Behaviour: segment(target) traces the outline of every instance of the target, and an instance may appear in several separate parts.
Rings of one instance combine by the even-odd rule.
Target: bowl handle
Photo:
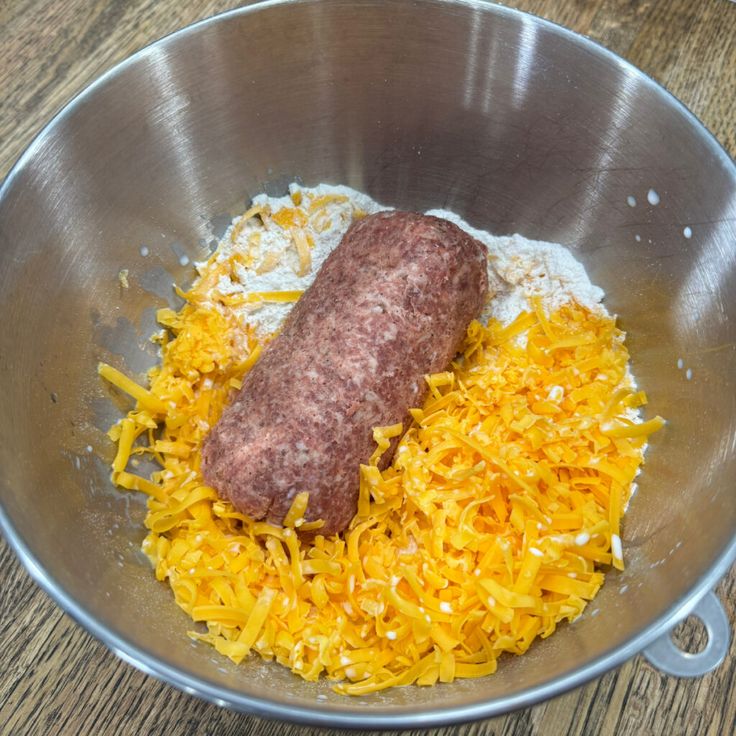
[[[666,633],[643,651],[645,658],[654,666],[665,673],[679,677],[699,677],[713,670],[722,663],[729,649],[731,634],[729,621],[722,604],[714,592],[710,590],[698,603],[690,614],[700,619],[706,628],[708,639],[704,650],[694,654],[684,651],[675,645],[672,639],[672,631]]]

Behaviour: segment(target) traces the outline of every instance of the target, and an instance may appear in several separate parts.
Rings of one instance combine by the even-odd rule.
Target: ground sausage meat
[[[207,482],[244,514],[280,524],[298,492],[310,492],[306,521],[324,519],[320,533],[331,534],[345,529],[357,509],[360,464],[366,462],[374,450],[372,428],[404,421],[409,408],[421,405],[426,393],[425,374],[445,369],[456,352],[469,322],[480,313],[488,291],[485,247],[455,225],[443,219],[407,212],[382,212],[366,217],[352,225],[287,318],[281,333],[268,345],[259,361],[247,375],[239,393],[204,442],[201,470]]]

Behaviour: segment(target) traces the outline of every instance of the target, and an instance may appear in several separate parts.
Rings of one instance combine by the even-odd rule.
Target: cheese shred
[[[471,323],[452,370],[426,377],[430,389],[424,406],[411,411],[412,424],[375,428],[376,453],[361,467],[358,511],[346,533],[331,537],[319,535],[320,522],[304,523],[309,493],[296,494],[282,528],[249,519],[217,496],[199,474],[202,441],[259,356],[262,347],[252,331],[220,304],[204,299],[213,282],[204,275],[191,290],[181,311],[160,311],[162,363],[149,373],[149,388],[143,388],[112,367],[100,364],[99,375],[134,398],[137,405],[109,433],[117,443],[112,479],[121,487],[148,494],[147,536],[143,545],[159,580],[169,583],[179,606],[198,624],[189,636],[208,643],[237,663],[254,653],[287,667],[306,680],[329,677],[338,693],[356,696],[410,684],[425,685],[493,674],[503,653],[523,654],[537,638],[550,636],[561,622],[576,619],[604,583],[603,565],[623,569],[620,522],[650,434],[665,424],[659,416],[642,423],[635,410],[646,403],[646,396],[629,385],[628,353],[614,319],[571,303],[550,315],[534,303],[510,325]],[[129,472],[129,460],[141,454],[156,460],[161,467],[147,479]],[[378,461],[405,428],[390,466],[381,472]],[[299,294],[278,292],[254,297],[291,300]],[[296,530],[312,530],[310,540],[300,537]]]

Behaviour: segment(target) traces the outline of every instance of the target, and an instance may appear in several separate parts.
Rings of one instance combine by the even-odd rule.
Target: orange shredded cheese
[[[293,241],[299,257],[299,268],[297,272],[297,276],[303,276],[310,272],[312,263],[311,260],[310,246],[306,235],[302,229],[296,229],[292,231]]]
[[[302,290],[290,290],[286,291],[271,291],[253,292],[247,296],[247,301],[287,302],[293,302],[297,301],[303,292]]]
[[[222,301],[208,301],[217,278],[205,270],[180,311],[160,310],[162,363],[149,373],[149,388],[141,387],[110,366],[100,364],[100,375],[136,399],[136,406],[108,433],[117,444],[112,478],[120,487],[149,495],[144,546],[159,580],[169,582],[178,605],[203,627],[189,633],[237,663],[253,653],[282,664],[306,680],[330,677],[338,693],[358,695],[410,684],[424,685],[492,674],[502,653],[524,654],[536,638],[550,636],[560,622],[578,617],[605,580],[601,564],[623,569],[620,522],[650,434],[664,425],[660,416],[642,423],[632,411],[647,401],[627,384],[628,353],[614,319],[572,304],[549,316],[536,303],[510,325],[471,323],[459,358],[448,371],[426,377],[430,391],[423,407],[411,410],[413,421],[402,438],[390,467],[380,472],[377,461],[403,429],[401,424],[375,429],[376,451],[360,472],[359,510],[345,534],[328,538],[318,535],[320,522],[303,523],[309,494],[297,495],[282,527],[252,520],[238,512],[205,484],[199,472],[201,443],[260,354],[261,345]],[[148,479],[128,471],[129,461],[146,454],[161,465]],[[291,300],[299,294],[277,292],[256,297]],[[295,529],[318,532],[311,542],[302,540]]]

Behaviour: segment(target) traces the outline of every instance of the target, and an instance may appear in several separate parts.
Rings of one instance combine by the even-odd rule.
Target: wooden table
[[[316,731],[224,711],[148,678],[117,658],[69,619],[35,585],[0,539],[0,734],[303,734]],[[149,42],[192,22],[238,5],[234,0],[4,0],[0,5],[0,176],[4,176],[19,154],[56,110],[101,73]],[[728,0],[514,0],[508,4],[541,15],[594,38],[639,66],[685,102],[733,155],[736,150],[736,5]],[[503,734],[711,734],[718,736],[736,733],[736,644],[732,644],[728,659],[718,671],[698,680],[679,680],[659,674],[640,657],[579,690],[525,711],[473,725],[435,731],[456,736]],[[736,623],[736,570],[717,589]],[[696,648],[703,631],[686,622],[677,633],[681,642]]]

